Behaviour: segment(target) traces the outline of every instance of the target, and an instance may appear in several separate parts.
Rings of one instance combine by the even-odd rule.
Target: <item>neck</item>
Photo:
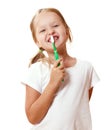
[[[68,55],[66,49],[65,45],[62,50],[59,46],[57,49],[58,55],[59,53],[59,58],[62,58],[63,60],[64,61]],[[49,59],[51,62],[52,63],[53,63],[55,59],[54,58],[54,52],[48,52]]]
[[[60,56],[58,57],[63,59],[64,67],[67,68],[72,66],[76,63],[76,59],[72,57],[67,53],[66,49],[61,49],[63,50],[58,50],[59,55]],[[54,57],[54,53],[48,53],[50,63],[53,64],[55,60]]]

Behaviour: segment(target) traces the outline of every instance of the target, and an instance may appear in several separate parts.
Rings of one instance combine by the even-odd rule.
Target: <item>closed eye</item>
[[[45,29],[41,29],[43,30],[40,30],[40,33],[45,32]]]
[[[58,27],[60,25],[57,24],[52,27]]]

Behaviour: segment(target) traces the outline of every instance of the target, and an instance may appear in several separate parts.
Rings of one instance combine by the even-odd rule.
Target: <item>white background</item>
[[[111,53],[110,49],[111,39],[111,7],[110,0],[73,0],[67,0],[65,1],[61,0],[57,1],[49,0],[2,0],[0,2],[0,130],[28,130],[30,126],[29,122],[27,120],[24,109],[25,101],[25,88],[20,83],[23,74],[27,67],[30,58],[36,53],[37,49],[32,39],[31,33],[29,27],[30,22],[32,18],[35,13],[39,8],[48,7],[53,7],[57,8],[61,11],[72,31],[73,35],[73,42],[69,47],[68,45],[68,50],[71,55],[81,59],[87,60],[91,62],[95,68],[101,80],[95,87],[90,103],[92,116],[93,126],[93,130],[111,130],[110,120],[111,121],[111,90],[111,68],[110,70],[111,64],[111,59],[110,57]]]

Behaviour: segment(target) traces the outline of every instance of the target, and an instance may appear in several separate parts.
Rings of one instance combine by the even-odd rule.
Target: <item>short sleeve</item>
[[[41,81],[42,77],[41,70],[41,66],[39,62],[38,63],[32,64],[28,69],[26,73],[23,77],[22,81],[21,82],[22,84],[27,85],[40,92],[40,94],[42,90],[41,87]]]
[[[99,80],[99,77],[96,72],[93,66],[92,65],[91,78],[92,76],[91,82],[91,86],[94,87],[95,86],[98,81],[99,83],[100,78]]]

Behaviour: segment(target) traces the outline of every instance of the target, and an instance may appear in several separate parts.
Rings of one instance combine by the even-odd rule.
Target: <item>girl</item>
[[[39,52],[31,61],[27,76],[23,81],[26,87],[26,99],[25,108],[27,117],[29,121],[33,126],[32,130],[91,130],[91,121],[89,105],[89,101],[92,93],[93,87],[99,79],[92,65],[88,62],[79,60],[71,56],[67,53],[66,44],[67,40],[72,41],[71,33],[70,29],[62,15],[57,9],[51,8],[46,8],[44,9],[40,9],[36,15],[32,19],[30,26],[32,33],[33,38],[36,44],[40,50]],[[53,36],[54,40],[59,56],[59,60],[54,60],[54,56],[53,51],[51,40],[51,36]],[[43,50],[47,52],[47,57],[43,54]]]

